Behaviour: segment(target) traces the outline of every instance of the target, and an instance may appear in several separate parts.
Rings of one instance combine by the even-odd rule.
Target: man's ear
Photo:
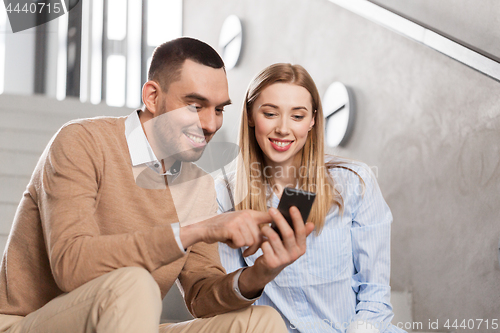
[[[154,114],[158,111],[159,94],[161,91],[161,89],[159,85],[156,81],[150,80],[145,83],[142,90],[142,99],[144,104],[149,111]]]

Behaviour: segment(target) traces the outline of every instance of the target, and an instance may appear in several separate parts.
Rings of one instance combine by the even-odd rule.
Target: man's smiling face
[[[228,94],[228,85],[225,70],[221,68],[217,69],[203,65],[187,59],[181,68],[180,79],[171,83],[166,92],[162,91],[158,92],[158,108],[154,118],[145,124],[148,139],[158,159],[165,159],[169,161],[179,160],[189,162],[198,160],[201,156],[206,145],[222,125],[224,107],[231,103]]]

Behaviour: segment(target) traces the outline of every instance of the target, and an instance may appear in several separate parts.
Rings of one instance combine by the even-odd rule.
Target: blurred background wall
[[[439,331],[456,330],[444,328],[446,320],[488,319],[491,326],[468,331],[493,332],[491,321],[500,318],[500,267],[498,263],[500,182],[500,83],[493,79],[425,46],[393,32],[325,0],[185,0],[181,2],[181,33],[174,27],[156,38],[160,40],[182,35],[199,38],[220,51],[218,44],[222,23],[231,14],[237,15],[243,23],[243,49],[237,67],[227,71],[233,105],[226,109],[223,127],[215,139],[236,142],[242,99],[248,83],[258,71],[275,62],[299,63],[309,71],[323,96],[331,82],[341,81],[353,90],[357,112],[352,137],[344,147],[329,149],[329,153],[364,161],[377,170],[380,187],[393,213],[391,283],[394,293],[407,299],[412,322],[423,322],[423,329],[429,331],[427,322],[439,320]],[[61,124],[72,118],[97,115],[127,115],[133,107],[141,106],[137,92],[144,81],[147,58],[155,45],[154,37],[149,44],[144,33],[138,40],[130,26],[123,40],[108,38],[104,27],[101,55],[125,55],[126,80],[118,78],[106,66],[106,57],[102,57],[101,75],[107,79],[93,81],[93,67],[92,48],[80,48],[86,43],[92,46],[92,27],[83,26],[90,37],[77,39],[77,49],[88,58],[87,81],[76,81],[66,73],[66,87],[61,85],[56,68],[65,61],[68,68],[68,49],[61,57],[58,48],[62,18],[45,25],[49,48],[45,55],[44,88],[36,87],[41,65],[34,65],[32,60],[37,53],[35,28],[22,33],[3,32],[5,50],[4,95],[0,95],[0,218],[0,240],[5,244],[16,206],[41,150]],[[493,58],[500,57],[500,4],[495,0],[481,0],[481,6],[466,0],[422,0],[402,1],[380,0],[375,2],[471,46]],[[138,27],[155,29],[152,15],[148,24],[147,8],[129,0],[129,7],[142,8],[142,15],[129,17],[129,23],[141,17]],[[70,32],[63,41],[71,41],[71,17],[62,30]],[[91,14],[94,7],[104,9],[94,0],[91,7],[80,10]],[[173,10],[161,12],[167,17],[179,4],[174,4]],[[126,67],[135,62],[141,63],[138,68]],[[102,6],[112,6],[110,0]],[[156,2],[149,0],[150,8]]]
[[[392,231],[392,288],[396,291],[408,291],[412,294],[413,320],[427,325],[429,319],[444,324],[447,319],[498,319],[500,306],[500,270],[498,261],[500,181],[500,83],[425,46],[412,41],[326,1],[319,0],[253,1],[207,1],[185,0],[184,33],[217,45],[222,21],[230,14],[236,14],[243,22],[245,42],[240,65],[228,73],[234,107],[225,114],[225,123],[238,124],[243,95],[251,77],[264,67],[275,62],[289,62],[301,64],[311,73],[322,95],[330,83],[339,80],[353,89],[358,114],[353,134],[346,146],[329,152],[361,160],[378,169],[378,181],[394,216]],[[472,26],[477,33],[478,46],[489,46],[488,51],[497,52],[500,39],[499,2],[483,1],[481,9],[467,1],[385,1],[399,10],[409,7],[427,6],[421,20],[429,13],[433,16],[429,24],[440,23],[440,28],[460,32],[459,37]],[[237,126],[227,126],[226,133],[232,140],[237,134]]]

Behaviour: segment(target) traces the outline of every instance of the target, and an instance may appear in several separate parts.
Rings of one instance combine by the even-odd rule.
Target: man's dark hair
[[[166,91],[171,83],[180,79],[181,68],[185,60],[189,59],[200,64],[218,69],[224,67],[223,61],[217,52],[209,45],[197,39],[186,37],[182,37],[164,43],[157,47],[153,53],[152,59],[148,75],[148,80],[153,80],[159,83],[162,89]]]

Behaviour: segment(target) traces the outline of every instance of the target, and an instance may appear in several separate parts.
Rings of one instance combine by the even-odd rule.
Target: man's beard
[[[153,150],[156,156],[159,160],[168,159],[172,159],[187,162],[193,162],[200,159],[206,146],[200,147],[194,147],[187,143],[187,139],[183,131],[181,131],[180,137],[169,137],[168,135],[164,135],[165,131],[171,131],[172,127],[165,128],[164,125],[166,115],[162,115],[159,117],[164,117],[162,120],[154,118],[152,126],[152,134],[154,137],[154,145]],[[203,135],[202,131],[199,135]],[[186,140],[186,143],[182,142]]]
[[[175,153],[168,156],[168,158],[172,158],[178,161],[187,162],[194,162],[200,159],[204,151],[204,147],[200,147],[202,148],[194,148]]]

